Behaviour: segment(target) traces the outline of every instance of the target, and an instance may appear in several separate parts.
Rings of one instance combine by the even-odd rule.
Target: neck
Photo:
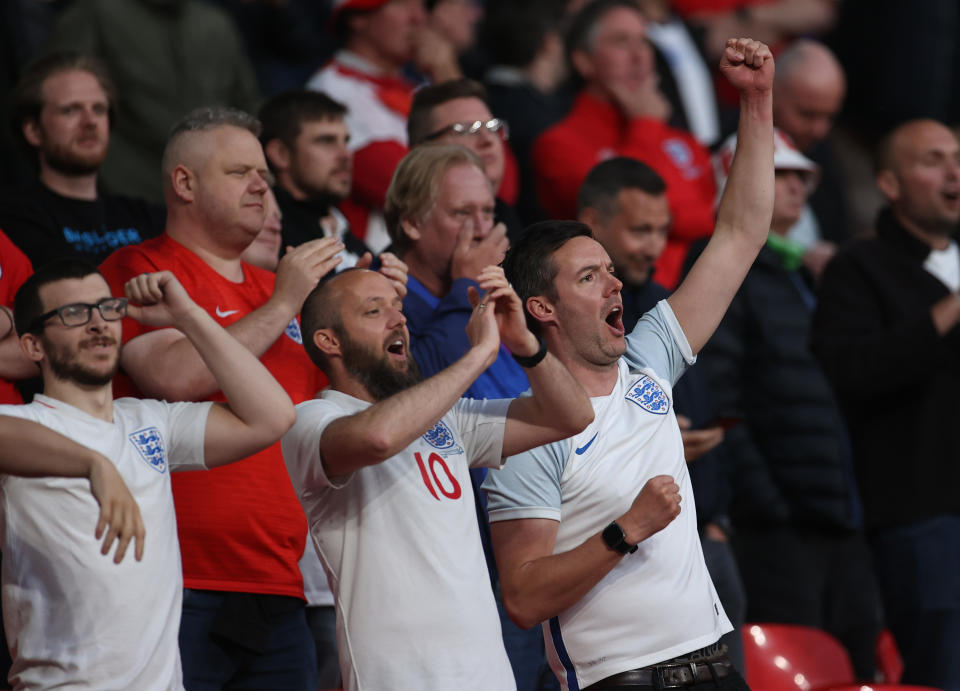
[[[60,380],[48,374],[44,379],[44,394],[49,397],[66,403],[94,417],[113,423],[113,402],[112,383],[97,387],[88,387],[80,385],[75,382]]]
[[[330,382],[330,388],[334,390],[364,401],[375,403],[377,402],[365,387],[344,371],[342,367],[334,366],[331,372],[326,373]]]
[[[418,281],[435,297],[442,298],[449,292],[452,282],[449,272],[445,272],[443,276],[439,275],[434,268],[430,266],[413,253],[409,253],[401,259],[408,265],[409,275],[413,277]]]
[[[566,76],[564,59],[559,60],[542,50],[527,67],[523,70],[530,82],[541,92],[547,94],[553,93]]]
[[[904,228],[910,233],[935,250],[943,250],[948,248],[951,238],[950,234],[946,233],[931,232],[905,216],[899,211],[894,208],[893,213],[896,219],[900,224]]]
[[[557,329],[553,328],[546,331],[544,337],[549,350],[568,370],[590,397],[604,396],[609,395],[615,386],[618,375],[617,359],[613,363],[600,365],[589,362],[573,350],[569,341],[562,339]]]
[[[171,218],[168,211],[168,220],[165,232],[168,236],[194,253],[216,272],[228,280],[240,284],[244,279],[241,257],[244,247],[238,251],[234,248],[228,248],[216,242],[202,226],[176,218]]]
[[[365,41],[356,40],[348,44],[347,50],[362,58],[373,65],[385,75],[397,77],[401,75],[402,67],[395,64],[381,53],[376,46]]]
[[[97,200],[97,172],[81,175],[67,175],[51,168],[41,160],[40,180],[43,184],[55,193],[68,198],[92,201]]]

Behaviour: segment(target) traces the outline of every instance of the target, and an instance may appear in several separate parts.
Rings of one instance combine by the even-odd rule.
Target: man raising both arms
[[[491,532],[506,610],[521,627],[543,622],[549,660],[564,690],[672,687],[746,689],[717,640],[731,628],[706,570],[698,537],[692,490],[672,400],[674,384],[712,334],[765,241],[771,220],[774,183],[771,96],[774,62],[767,46],[749,39],[729,40],[720,69],[741,93],[740,142],[709,245],[675,293],[644,315],[627,338],[622,323],[621,282],[613,275],[612,260],[581,223],[549,222],[531,227],[508,254],[504,269],[548,347],[592,396],[596,420],[580,434],[515,457],[487,480]]]

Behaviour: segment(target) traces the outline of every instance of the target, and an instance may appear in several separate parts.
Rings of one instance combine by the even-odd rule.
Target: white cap
[[[808,177],[808,185],[811,191],[817,184],[819,177],[819,166],[805,156],[797,149],[788,135],[774,127],[774,164],[775,170],[795,170],[810,173]],[[713,161],[718,190],[718,199],[724,188],[729,174],[737,144],[737,137],[734,132],[724,143],[713,156]]]

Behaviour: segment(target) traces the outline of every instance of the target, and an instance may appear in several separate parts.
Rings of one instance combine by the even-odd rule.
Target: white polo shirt
[[[147,533],[143,561],[134,560],[132,543],[120,565],[100,552],[102,542],[93,537],[100,509],[85,478],[27,478],[0,476],[3,553],[3,620],[13,659],[10,679],[15,689],[78,688],[106,689],[175,690],[183,689],[178,640],[182,595],[182,573],[170,476],[171,470],[204,469],[203,442],[210,403],[173,403],[125,398],[114,401],[114,422],[103,421],[61,401],[38,394],[30,405],[0,407],[0,413],[35,421],[111,458],[138,504]]]
[[[384,689],[415,689],[419,691],[511,691],[517,687],[503,644],[499,620],[477,528],[469,467],[500,467],[505,418],[511,400],[460,400],[439,422],[401,452],[381,463],[362,468],[336,485],[325,475],[318,445],[325,427],[336,419],[362,411],[371,404],[334,390],[325,390],[321,398],[297,405],[298,421],[282,440],[283,455],[292,481],[308,519],[310,531],[335,598],[340,665],[346,691],[380,691]]]
[[[662,301],[640,320],[627,339],[627,353],[618,362],[618,378],[610,394],[592,399],[596,419],[581,434],[510,458],[501,470],[489,473],[485,485],[491,522],[516,519],[541,518],[560,522],[554,553],[567,552],[597,534],[629,509],[645,482],[656,475],[671,475],[681,489],[682,513],[663,530],[640,543],[638,551],[628,555],[576,604],[543,624],[548,657],[564,691],[579,690],[616,673],[660,662],[716,642],[731,627],[708,575],[698,536],[694,498],[672,402],[672,386],[695,358],[668,302]]]

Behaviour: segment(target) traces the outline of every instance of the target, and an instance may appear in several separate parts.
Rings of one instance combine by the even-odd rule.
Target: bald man
[[[335,256],[344,247],[337,237],[310,241],[283,255],[275,274],[243,262],[241,256],[264,226],[267,165],[258,139],[259,121],[234,109],[206,108],[190,112],[173,130],[161,163],[168,216],[164,235],[112,254],[100,269],[116,293],[133,275],[170,269],[195,301],[262,362],[295,403],[312,398],[327,383],[302,351],[297,314],[306,295],[339,260]],[[221,472],[179,474],[172,482],[182,556],[185,592],[180,637],[185,688],[238,688],[317,689],[315,652],[305,616],[304,587],[298,563],[304,551],[307,525],[276,444]],[[128,319],[123,328],[124,349],[121,364],[125,376],[116,393],[176,401],[222,400],[222,393],[195,349],[177,329],[151,329]]]
[[[846,78],[842,67],[832,52],[825,45],[810,39],[797,39],[777,58],[777,72],[774,84],[774,104],[773,109],[775,126],[792,140],[796,147],[820,167],[820,180],[801,217],[789,233],[789,237],[808,248],[807,268],[818,276],[839,246],[850,238],[850,215],[843,175],[829,145],[829,135],[846,96]]]
[[[875,181],[888,203],[876,222],[877,237],[859,241],[838,255],[824,273],[811,343],[836,391],[847,418],[864,509],[865,527],[874,537],[872,544],[889,624],[905,662],[903,681],[953,691],[960,690],[960,521],[960,436],[956,433],[960,408],[960,252],[954,238],[960,221],[960,144],[951,130],[932,120],[914,120],[899,127],[882,143]]]

